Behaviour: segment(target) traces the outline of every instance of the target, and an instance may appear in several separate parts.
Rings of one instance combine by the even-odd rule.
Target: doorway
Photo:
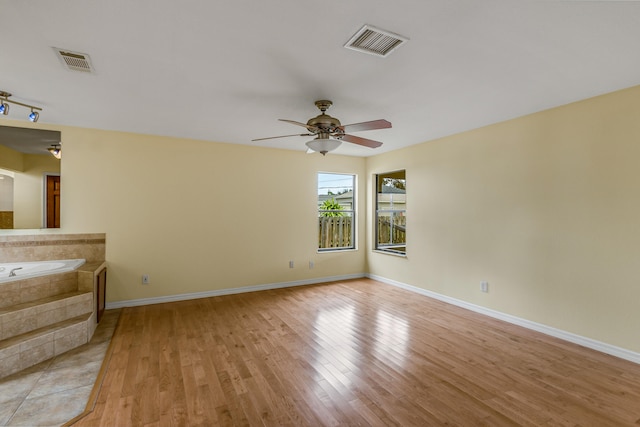
[[[60,175],[46,175],[46,192],[45,197],[46,201],[45,220],[46,228],[60,228]]]

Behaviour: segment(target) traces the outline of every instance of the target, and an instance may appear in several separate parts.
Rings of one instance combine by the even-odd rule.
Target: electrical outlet
[[[481,281],[480,284],[480,290],[483,292],[488,293],[489,291],[489,283],[486,281]]]
[[[290,261],[289,262],[289,268],[293,269],[294,267],[294,261],[292,260]]]
[[[314,267],[314,263],[313,261],[309,261],[309,269],[313,269]]]
[[[149,275],[145,274],[143,275],[142,276],[142,284],[149,284],[150,282]]]

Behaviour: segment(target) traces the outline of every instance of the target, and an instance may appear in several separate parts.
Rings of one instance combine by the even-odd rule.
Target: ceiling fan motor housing
[[[307,121],[307,126],[316,128],[320,130],[319,134],[326,133],[332,134],[337,132],[340,133],[341,129],[339,129],[341,123],[338,119],[328,115],[324,112],[332,105],[332,101],[326,100],[320,100],[315,102],[315,105],[321,110],[321,114]],[[334,137],[337,135],[333,135]]]
[[[306,125],[310,126],[315,127],[327,132],[332,133],[338,128],[341,124],[339,120],[335,118],[323,113],[323,114],[317,116],[309,120]]]

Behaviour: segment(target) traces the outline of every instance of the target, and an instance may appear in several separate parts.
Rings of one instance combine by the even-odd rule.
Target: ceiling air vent
[[[81,53],[57,48],[54,49],[57,55],[67,69],[74,71],[78,71],[91,73],[94,71],[92,67],[90,58],[88,54]]]
[[[344,46],[344,47],[365,53],[383,57],[387,56],[405,42],[409,39],[393,33],[373,27],[369,25],[364,25]]]

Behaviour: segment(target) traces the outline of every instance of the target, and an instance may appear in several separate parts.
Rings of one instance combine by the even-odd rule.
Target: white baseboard
[[[282,288],[299,286],[360,278],[367,277],[363,272],[358,274],[324,277],[297,281],[274,283],[242,287],[191,293],[148,298],[110,302],[105,303],[107,309],[113,309],[127,307],[138,306],[195,299],[234,294],[268,290]]]
[[[490,309],[427,290],[372,274],[367,274],[366,277],[438,300],[466,309],[494,318],[529,329],[598,351],[623,359],[640,364],[640,353],[635,352],[558,329],[511,315]]]

